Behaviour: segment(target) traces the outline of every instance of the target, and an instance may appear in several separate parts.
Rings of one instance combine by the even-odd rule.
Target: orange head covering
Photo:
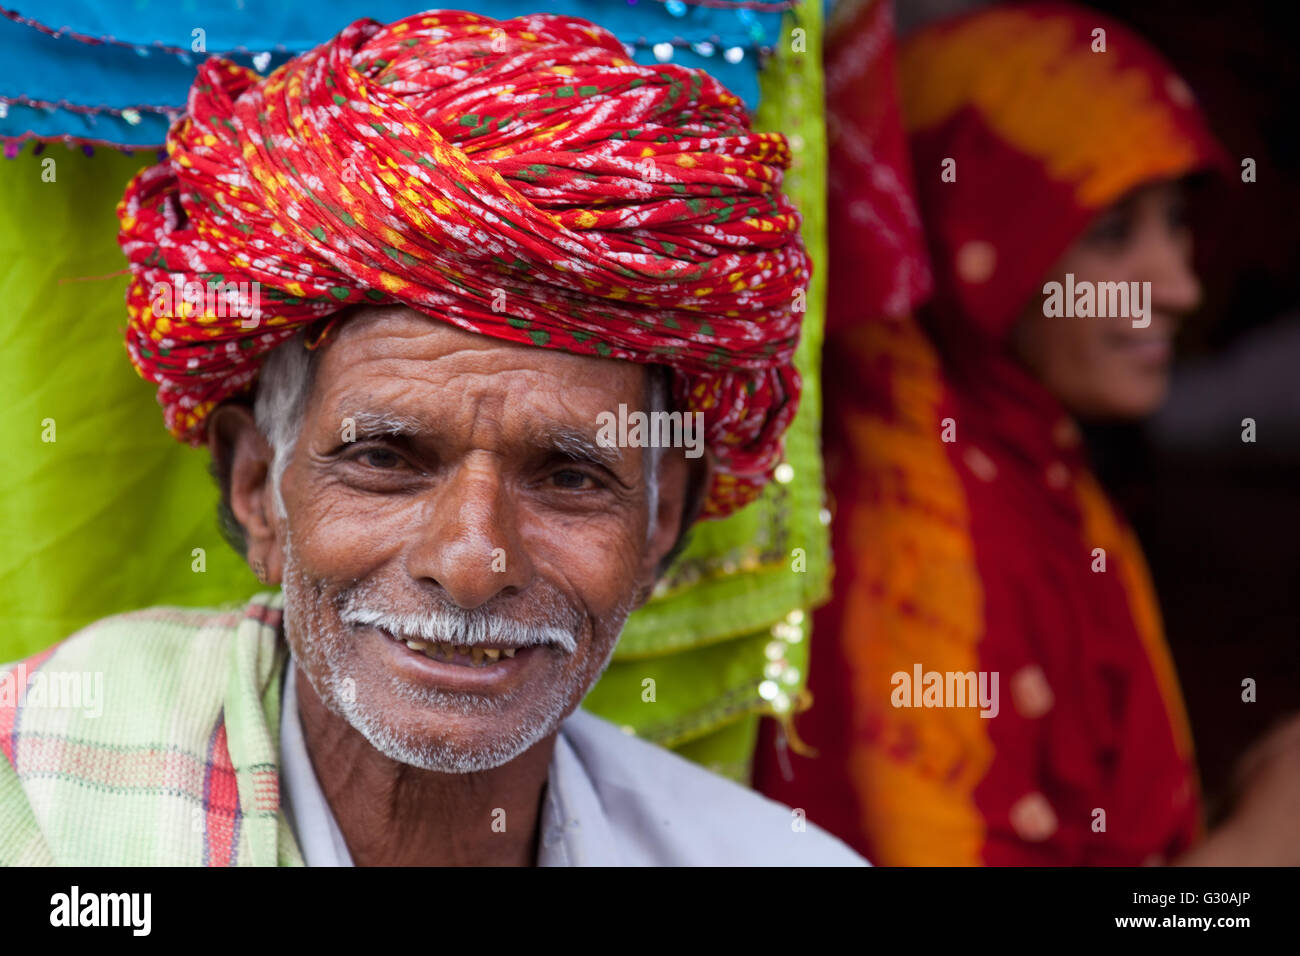
[[[1229,163],[1209,131],[1188,86],[1156,51],[1129,29],[1097,12],[1058,1],[984,10],[925,28],[902,45],[899,55],[902,108],[934,278],[934,311],[998,342],[1007,334],[1046,273],[1097,214],[1139,185]]]

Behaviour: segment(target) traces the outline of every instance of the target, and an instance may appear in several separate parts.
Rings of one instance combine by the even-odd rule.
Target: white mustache
[[[460,609],[403,614],[396,614],[364,606],[355,606],[350,602],[340,615],[346,624],[375,627],[403,639],[416,638],[424,641],[472,646],[523,647],[538,645],[554,645],[571,654],[577,650],[577,639],[568,629],[551,625],[537,626],[525,624],[488,612]]]

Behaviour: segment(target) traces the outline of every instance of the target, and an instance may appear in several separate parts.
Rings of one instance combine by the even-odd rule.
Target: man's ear
[[[282,524],[275,512],[274,495],[270,479],[274,452],[257,427],[252,410],[241,404],[222,404],[210,415],[207,427],[208,444],[216,471],[220,478],[223,497],[243,530],[246,544],[246,560],[264,583],[280,583],[283,566],[283,556],[280,537]]]
[[[666,448],[659,461],[659,491],[656,517],[647,542],[646,559],[643,569],[647,583],[636,602],[638,607],[647,600],[668,559],[673,558],[684,544],[685,534],[699,516],[713,475],[712,457],[707,452],[699,458],[688,459],[682,449]]]

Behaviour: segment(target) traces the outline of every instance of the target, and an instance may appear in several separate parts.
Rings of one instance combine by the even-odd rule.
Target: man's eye
[[[555,486],[568,490],[585,490],[596,487],[597,483],[588,475],[582,472],[570,469],[566,469],[554,473],[551,478]]]
[[[354,459],[364,465],[378,469],[389,470],[400,466],[402,462],[400,457],[389,449],[375,448],[365,450],[356,455]]]

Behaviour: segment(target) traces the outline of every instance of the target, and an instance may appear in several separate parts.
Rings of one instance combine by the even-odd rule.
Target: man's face
[[[500,766],[553,732],[604,671],[627,616],[677,530],[648,529],[648,495],[642,448],[601,448],[595,438],[601,411],[646,407],[647,381],[643,366],[510,344],[464,332],[406,309],[373,309],[348,320],[319,357],[310,397],[281,488],[288,517],[272,521],[283,567],[287,633],[299,662],[323,701],[391,759],[432,770],[461,773]],[[420,651],[405,640],[431,644]]]

